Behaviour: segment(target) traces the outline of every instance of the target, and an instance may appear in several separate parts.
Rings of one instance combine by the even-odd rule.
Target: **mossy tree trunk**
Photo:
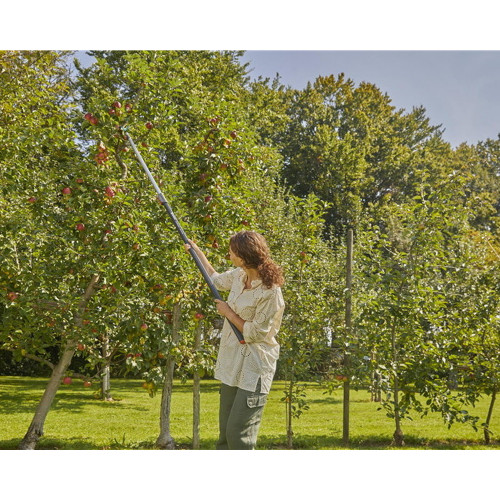
[[[171,400],[173,389],[173,384],[175,364],[175,359],[170,353],[166,360],[165,379],[162,394],[160,413],[160,433],[156,441],[156,446],[162,449],[175,449],[175,441],[171,435],[170,428]],[[181,325],[181,308],[180,303],[176,302],[173,307],[172,338],[172,342],[175,346],[179,339],[179,333]]]
[[[43,430],[46,417],[52,404],[63,377],[70,364],[78,344],[78,340],[74,334],[65,342],[59,362],[55,366],[43,395],[38,405],[31,423],[26,433],[19,446],[19,449],[26,450],[34,450],[43,434]],[[95,290],[95,287],[100,277],[96,274],[93,275],[79,304],[78,311],[75,318],[75,330],[77,331],[82,328],[83,315],[86,307]]]

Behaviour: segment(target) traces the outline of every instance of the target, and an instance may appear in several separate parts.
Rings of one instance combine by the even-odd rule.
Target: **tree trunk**
[[[349,344],[352,337],[352,275],[353,253],[353,230],[350,228],[347,233],[347,245],[346,268],[346,287],[345,310],[345,322],[347,337],[349,340]],[[349,356],[346,352],[344,359],[345,376],[347,377],[343,385],[343,442],[344,446],[349,446],[349,440],[350,386],[349,370],[350,364]]]
[[[375,370],[372,375],[372,383],[371,400],[374,402],[378,402],[379,404],[382,400],[382,393],[380,385],[380,374],[378,370]]]
[[[396,428],[394,434],[393,433],[394,444],[399,447],[404,446],[404,436],[401,427],[401,423],[399,403],[399,383],[397,371],[397,361],[396,332],[396,322],[397,321],[393,320],[392,331],[391,333],[394,369],[393,377],[394,381],[394,412],[395,424]]]
[[[162,396],[160,414],[160,433],[156,442],[156,446],[162,449],[175,449],[175,442],[170,433],[171,395],[172,397],[175,361],[172,355],[167,355],[164,386],[162,392]],[[173,307],[172,340],[174,345],[178,342],[181,319],[181,310],[180,303],[175,303]]]
[[[404,446],[404,436],[403,432],[401,428],[401,422],[399,406],[399,394],[398,379],[396,374],[394,377],[394,406],[395,424],[396,428],[394,434],[393,433],[394,444],[399,447]]]
[[[490,444],[490,439],[491,431],[489,430],[489,426],[490,424],[494,406],[496,398],[497,388],[494,388],[492,394],[489,408],[487,417],[484,428],[484,432],[485,444]]]
[[[293,416],[292,412],[293,396],[293,389],[294,385],[293,374],[292,376],[289,385],[288,398],[287,396],[286,404],[287,426],[287,448],[292,450],[293,446],[293,435],[292,422]]]
[[[69,338],[66,343],[61,358],[53,370],[50,378],[41,400],[37,407],[35,414],[26,434],[20,444],[18,449],[27,450],[34,450],[43,433],[43,429],[46,417],[49,411],[61,382],[62,378],[69,366],[78,344],[78,339],[74,338]],[[80,302],[77,314],[75,318],[75,326],[78,331],[82,326],[82,322],[83,314],[88,303],[95,290],[95,286],[100,278],[94,274]]]
[[[193,449],[200,449],[200,431],[199,433],[200,425],[200,377],[199,370],[195,369],[193,376],[193,446],[192,444]],[[195,337],[194,348],[196,354],[201,348],[201,340],[203,328],[203,322],[199,321],[195,331]]]
[[[380,377],[380,372],[376,369],[371,372],[371,384],[370,388],[371,396],[371,402],[381,402],[382,398],[381,394]],[[377,358],[376,352],[372,352],[371,357],[372,362],[376,362]]]
[[[103,368],[102,385],[101,384],[102,399],[106,401],[114,401],[111,395],[110,380],[110,362],[109,357],[110,353],[109,346],[109,339],[106,333],[103,340],[102,353],[103,357],[105,361],[105,364]]]

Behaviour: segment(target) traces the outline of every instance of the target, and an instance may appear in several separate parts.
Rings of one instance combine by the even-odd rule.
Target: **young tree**
[[[367,357],[371,357],[372,368],[381,374],[383,391],[388,395],[382,405],[395,423],[394,441],[397,446],[404,445],[402,419],[409,416],[410,409],[424,414],[430,410],[441,412],[446,422],[463,421],[475,423],[475,419],[462,407],[472,399],[451,393],[449,385],[449,374],[453,356],[450,339],[457,335],[451,319],[456,311],[451,305],[449,285],[455,269],[463,267],[466,258],[460,248],[467,237],[467,209],[457,201],[466,179],[458,174],[451,179],[443,179],[439,185],[422,183],[422,195],[411,203],[398,205],[388,205],[377,212],[377,219],[371,221],[370,244],[362,248],[363,288],[358,298],[357,328]],[[420,394],[427,398],[426,405],[422,405],[415,395]]]

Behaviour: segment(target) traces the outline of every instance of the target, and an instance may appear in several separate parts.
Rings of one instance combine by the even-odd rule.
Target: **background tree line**
[[[66,377],[100,383],[108,376],[142,376],[151,395],[166,387],[167,372],[182,377],[211,375],[220,324],[210,295],[159,206],[119,128],[126,125],[188,235],[205,247],[218,268],[225,269],[228,236],[242,228],[263,232],[288,279],[284,291],[287,308],[280,337],[282,353],[277,376],[290,382],[283,399],[291,420],[307,409],[303,380],[317,380],[333,391],[346,377],[355,387],[369,385],[395,423],[395,442],[403,444],[402,419],[412,412],[440,411],[448,424],[458,421],[483,426],[488,441],[488,415],[480,422],[467,411],[477,398],[488,393],[493,407],[498,386],[499,320],[498,301],[498,220],[500,205],[499,138],[453,148],[442,139],[441,127],[432,125],[423,107],[398,111],[373,83],[355,84],[343,74],[319,77],[300,91],[284,87],[278,80],[250,79],[239,52],[181,51],[94,51],[95,63],[83,69],[70,52],[0,52],[0,206],[1,368],[4,373],[36,373],[28,359],[44,366],[50,381],[23,444],[33,448],[43,431],[43,423],[61,381]],[[346,230],[354,230],[353,329],[344,326]],[[202,348],[196,342],[195,331],[203,332]]]

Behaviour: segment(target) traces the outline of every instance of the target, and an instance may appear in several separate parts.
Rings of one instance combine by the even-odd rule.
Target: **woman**
[[[225,317],[215,371],[215,378],[221,381],[219,419],[220,434],[216,449],[254,449],[265,403],[271,386],[279,353],[279,345],[275,338],[280,326],[285,305],[280,287],[284,281],[280,267],[275,264],[271,258],[267,244],[263,236],[253,231],[241,231],[231,237],[229,247],[229,257],[235,268],[220,274],[216,272],[198,246],[193,242],[185,246],[187,251],[191,247],[195,250],[217,289],[229,291],[227,302],[216,299],[218,312]],[[242,333],[246,344],[240,344],[227,320],[234,324]]]

